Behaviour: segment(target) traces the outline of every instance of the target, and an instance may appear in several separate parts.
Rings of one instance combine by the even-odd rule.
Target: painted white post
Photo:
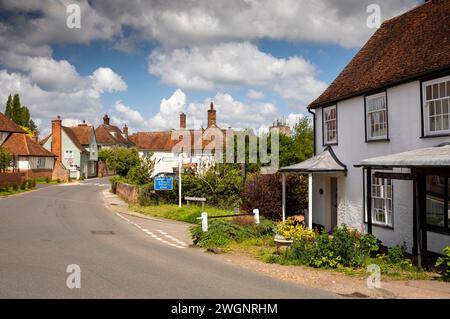
[[[285,175],[286,174],[282,173],[282,221],[285,221],[286,217],[286,180]]]
[[[179,176],[179,208],[183,207],[182,206],[182,176],[181,172],[182,166],[182,153],[180,153],[179,156],[178,164]]]
[[[206,212],[202,212],[201,216],[202,220],[202,230],[203,232],[207,232],[208,230],[208,214]]]
[[[312,222],[313,196],[313,177],[312,173],[309,173],[308,176],[308,216],[307,218],[308,226],[311,230],[312,228]]]
[[[253,212],[255,220],[255,224],[259,225],[260,223],[259,209],[254,209]]]

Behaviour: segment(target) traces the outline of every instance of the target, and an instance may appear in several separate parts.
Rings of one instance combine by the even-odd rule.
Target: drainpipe
[[[310,114],[312,114],[313,118],[313,154],[315,157],[316,153],[316,113],[311,111],[312,110],[308,107],[307,109]]]

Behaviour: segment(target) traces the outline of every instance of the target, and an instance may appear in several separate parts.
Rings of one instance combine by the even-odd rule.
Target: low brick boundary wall
[[[106,164],[103,161],[99,160],[98,163],[98,177],[103,177],[116,175],[115,171],[107,168]]]
[[[138,197],[138,188],[132,185],[131,185],[124,183],[118,183],[116,189],[116,194],[126,201],[128,203],[133,204],[137,203]]]
[[[25,179],[31,179],[44,178],[48,178],[50,181],[52,178],[53,170],[51,169],[32,169],[30,170],[22,170],[25,176]]]
[[[2,172],[4,173],[0,173],[0,188],[2,188],[11,187],[15,185],[20,186],[25,178],[24,173],[20,172]]]

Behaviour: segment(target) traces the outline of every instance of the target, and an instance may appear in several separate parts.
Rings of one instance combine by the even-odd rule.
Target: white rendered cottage
[[[329,231],[338,225],[345,224],[366,233],[372,233],[388,246],[403,245],[411,252],[423,257],[428,251],[440,253],[444,247],[450,245],[450,69],[450,1],[429,1],[402,15],[384,22],[378,30],[321,96],[311,103],[308,109],[314,115],[315,141],[315,157],[303,163],[279,169],[282,173],[293,172],[310,174],[310,207],[307,218],[310,226],[317,224]]]

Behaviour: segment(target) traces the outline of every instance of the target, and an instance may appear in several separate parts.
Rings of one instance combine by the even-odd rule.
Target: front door
[[[337,198],[337,178],[330,178],[331,191],[330,194],[330,202],[331,222],[331,227],[332,231],[336,226],[337,228],[337,203],[338,205]]]

